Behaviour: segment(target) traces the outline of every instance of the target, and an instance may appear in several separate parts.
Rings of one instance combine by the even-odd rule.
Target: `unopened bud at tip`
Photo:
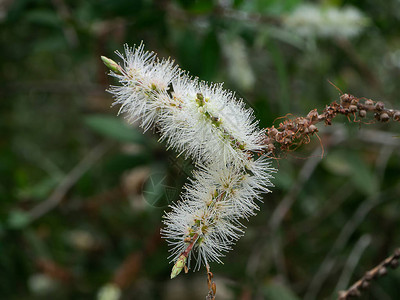
[[[122,75],[120,66],[117,63],[110,59],[104,56],[101,56],[101,58],[103,62],[110,70],[119,75]]]
[[[182,254],[178,259],[172,269],[171,274],[171,279],[175,278],[182,270],[186,264],[187,257],[186,256]]]

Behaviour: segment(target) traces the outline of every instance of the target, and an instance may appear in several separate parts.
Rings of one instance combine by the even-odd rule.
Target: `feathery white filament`
[[[171,211],[164,214],[162,234],[171,247],[171,257],[174,262],[188,249],[188,264],[190,268],[190,258],[195,257],[196,261],[195,270],[211,261],[221,262],[221,258],[244,233],[241,221],[255,214],[259,208],[256,201],[261,199],[260,194],[269,192],[271,174],[274,170],[265,156],[258,157],[258,153],[264,152],[263,131],[259,130],[252,111],[246,108],[242,100],[237,100],[233,93],[223,89],[222,84],[208,84],[190,76],[181,70],[170,60],[158,60],[153,52],[145,52],[142,44],[136,48],[125,47],[125,55],[117,53],[124,61],[120,74],[110,73],[120,81],[121,86],[113,86],[108,90],[114,95],[115,103],[121,105],[120,112],[125,112],[131,121],[139,120],[145,131],[155,125],[161,133],[161,139],[166,141],[169,147],[192,158],[200,168],[193,173],[193,177],[185,187],[180,201],[171,206]]]

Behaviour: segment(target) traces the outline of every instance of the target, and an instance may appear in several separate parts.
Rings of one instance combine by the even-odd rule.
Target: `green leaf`
[[[217,70],[218,70],[219,66],[218,61],[219,63],[220,49],[219,44],[215,32],[210,31],[207,35],[202,42],[201,51],[201,58],[202,66],[201,77],[207,80],[212,80],[215,76]]]
[[[56,176],[57,177],[51,177],[45,178],[33,185],[29,185],[23,188],[19,191],[18,192],[18,197],[23,198],[25,198],[42,199],[47,197],[60,181],[61,178]]]
[[[265,286],[264,285],[263,293],[265,297],[265,299],[272,300],[299,300],[299,298],[288,288],[281,284],[277,283],[270,283]]]
[[[365,195],[370,195],[375,193],[378,189],[378,180],[372,170],[368,167],[368,163],[361,158],[359,153],[355,153],[348,151],[337,150],[329,153],[324,161],[325,168],[334,174],[341,176],[348,176],[350,181],[352,182],[357,189]]]
[[[26,16],[26,20],[34,24],[53,27],[60,27],[62,23],[60,19],[55,10],[45,9],[36,9],[28,12]]]
[[[290,162],[286,160],[282,160],[279,164],[279,172],[274,173],[272,181],[276,188],[279,189],[286,191],[290,189],[294,183],[296,177],[297,177],[294,167],[293,169],[293,164],[289,163]]]
[[[141,166],[149,164],[154,158],[152,154],[151,150],[143,147],[143,151],[139,153],[135,154],[123,154],[119,153],[109,157],[104,163],[104,171],[109,175],[116,178],[119,178],[120,174],[128,170]]]
[[[350,178],[359,191],[366,195],[371,195],[377,192],[378,188],[378,180],[375,174],[368,168],[368,164],[360,158],[360,156],[350,152],[347,156],[348,163],[352,170],[352,174]]]
[[[214,7],[214,4],[212,0],[204,0],[200,1],[194,0],[179,0],[179,5],[186,10],[196,14],[203,14],[211,12]]]
[[[274,62],[276,70],[280,85],[280,99],[279,103],[281,115],[290,110],[291,97],[290,93],[291,89],[289,87],[289,76],[288,69],[286,65],[287,64],[281,50],[277,44],[273,40],[269,40],[267,45]]]
[[[17,210],[13,210],[9,213],[8,220],[8,226],[12,229],[22,229],[26,227],[29,224],[30,220],[29,215],[25,212],[21,210],[19,210],[15,209]]]
[[[142,133],[141,133],[134,128],[129,126],[120,118],[103,115],[93,115],[85,118],[85,123],[92,129],[98,133],[107,137],[112,138],[121,142],[125,142],[141,144],[145,144],[145,138]]]
[[[351,175],[353,171],[351,167],[348,163],[348,161],[346,157],[346,152],[340,151],[332,151],[324,158],[322,164],[323,162],[324,167],[332,173],[336,175],[342,176],[346,176]]]

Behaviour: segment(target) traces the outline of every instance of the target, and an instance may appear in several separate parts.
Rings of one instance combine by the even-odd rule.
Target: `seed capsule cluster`
[[[279,123],[278,127],[273,126],[267,129],[264,140],[268,152],[277,157],[279,151],[285,152],[290,151],[302,144],[306,144],[310,142],[310,137],[318,132],[316,124],[323,121],[325,125],[331,125],[334,118],[339,115],[345,115],[350,121],[357,122],[364,122],[369,114],[373,114],[374,119],[372,121],[385,123],[391,121],[400,122],[400,110],[386,109],[384,103],[380,101],[376,102],[372,100],[363,98],[358,98],[349,94],[341,94],[339,104],[335,101],[327,105],[320,115],[316,109],[310,111],[306,117],[285,117],[283,121]]]

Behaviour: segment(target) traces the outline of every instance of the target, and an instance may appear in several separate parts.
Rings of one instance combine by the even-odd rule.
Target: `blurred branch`
[[[66,175],[58,186],[53,192],[48,199],[42,202],[31,210],[28,214],[29,214],[30,220],[32,222],[41,217],[56,207],[61,201],[71,187],[103,156],[110,147],[110,143],[101,143],[91,150],[70,172]]]
[[[381,201],[384,201],[388,199],[383,196],[390,193],[393,189],[390,189],[385,192],[378,193],[371,196],[366,200],[361,203],[356,211],[353,215],[347,222],[340,233],[318,270],[311,281],[309,288],[305,296],[305,299],[314,300],[317,296],[320,289],[328,276],[334,267],[337,260],[335,257],[339,251],[343,248],[351,236],[359,225],[365,218],[370,211],[381,202],[380,199],[385,199]],[[385,157],[378,159],[376,168],[382,170],[386,168],[388,161],[388,156],[385,151],[381,151],[381,156]],[[398,190],[398,185],[393,188]]]
[[[31,143],[25,140],[16,138],[15,141],[16,146],[14,151],[20,153],[21,157],[26,160],[40,168],[44,171],[50,176],[54,178],[61,178],[64,174],[60,167],[45,154],[40,146],[35,143]]]
[[[43,258],[38,258],[35,262],[40,271],[48,275],[49,277],[65,283],[66,283],[70,282],[73,278],[73,276],[72,272],[65,267],[51,260]]]
[[[15,82],[7,84],[4,89],[0,90],[0,95],[5,96],[16,92],[20,92],[23,90],[33,92],[46,92],[58,94],[79,94],[79,95],[97,92],[99,94],[104,94],[104,86],[90,82],[77,83],[72,81],[69,82],[65,80],[43,80],[39,81],[31,80],[32,81]]]
[[[292,186],[292,187],[279,204],[272,214],[269,224],[273,241],[271,245],[273,252],[274,257],[273,261],[274,261],[278,270],[281,275],[286,275],[286,269],[283,256],[283,252],[281,244],[281,239],[278,234],[278,230],[280,226],[283,219],[294,203],[298,195],[302,189],[305,183],[307,182],[314,172],[316,168],[321,161],[321,159],[318,155],[321,149],[317,148],[312,154],[310,158],[306,161],[299,173],[298,179]]]
[[[270,15],[239,10],[234,9],[227,7],[222,6],[224,5],[219,5],[214,8],[212,12],[216,17],[224,18],[230,20],[243,22],[249,24],[253,24],[280,25],[283,19],[274,15]],[[160,8],[166,10],[169,15],[173,19],[192,23],[194,18],[201,18],[205,16],[185,10],[178,7],[175,5],[165,4],[160,6]]]
[[[400,248],[397,248],[394,252],[394,254],[390,256],[383,261],[378,265],[372,269],[365,273],[365,275],[348,289],[349,290],[339,292],[338,300],[346,300],[352,297],[360,297],[361,293],[360,289],[367,289],[370,285],[371,281],[380,277],[386,275],[388,266],[395,269],[399,266],[400,252]]]
[[[304,299],[309,300],[317,299],[316,298],[323,284],[335,265],[337,258],[335,258],[336,255],[345,245],[357,228],[366,217],[369,212],[376,206],[389,199],[389,195],[394,194],[394,191],[398,191],[399,187],[398,185],[395,187],[371,196],[366,200],[361,203],[353,215],[344,226],[324,260],[312,279],[309,287]]]
[[[317,155],[321,151],[318,147],[311,155],[310,157],[303,166],[298,175],[298,179],[292,186],[292,187],[279,204],[272,214],[269,225],[274,242],[270,243],[273,249],[274,256],[274,260],[277,267],[281,274],[286,274],[282,247],[280,239],[278,236],[278,230],[284,218],[294,203],[304,186],[304,184],[308,182],[315,170],[318,165],[321,161],[321,157]],[[329,147],[342,142],[346,137],[339,132],[332,140],[329,145]]]
[[[354,191],[353,182],[347,182],[339,187],[335,193],[327,200],[325,205],[321,209],[318,213],[303,220],[294,225],[294,230],[293,234],[295,239],[302,236],[307,233],[312,231],[320,225],[320,223],[333,214]]]
[[[52,2],[55,7],[60,18],[63,22],[63,30],[65,37],[69,44],[72,48],[76,48],[79,44],[79,41],[77,33],[73,27],[71,23],[72,19],[70,11],[64,0],[52,0]]]
[[[336,39],[336,44],[339,48],[343,50],[348,57],[354,64],[361,74],[362,78],[365,78],[372,87],[381,92],[382,88],[377,76],[376,72],[371,71],[368,65],[361,59],[359,54],[352,44],[348,39]]]
[[[359,131],[358,138],[363,141],[370,143],[380,144],[393,147],[400,148],[400,140],[399,138],[395,138],[395,134],[393,133],[379,130],[369,129],[363,129]]]
[[[340,290],[348,285],[349,282],[352,274],[360,259],[362,255],[362,254],[371,242],[371,236],[368,234],[364,234],[364,235],[360,237],[349,256],[344,267],[341,275],[339,279],[336,287],[335,290]]]
[[[214,11],[219,15],[225,18],[232,19],[232,20],[244,22],[248,24],[256,24],[277,25],[281,25],[282,21],[282,18],[277,16],[258,13],[250,12],[228,8],[220,6]]]
[[[159,245],[161,241],[160,229],[161,228],[157,227],[153,234],[149,238],[146,242],[145,249],[137,251],[130,254],[115,271],[113,277],[113,282],[122,289],[129,287],[136,279],[139,273],[143,266],[145,259],[155,251]]]

